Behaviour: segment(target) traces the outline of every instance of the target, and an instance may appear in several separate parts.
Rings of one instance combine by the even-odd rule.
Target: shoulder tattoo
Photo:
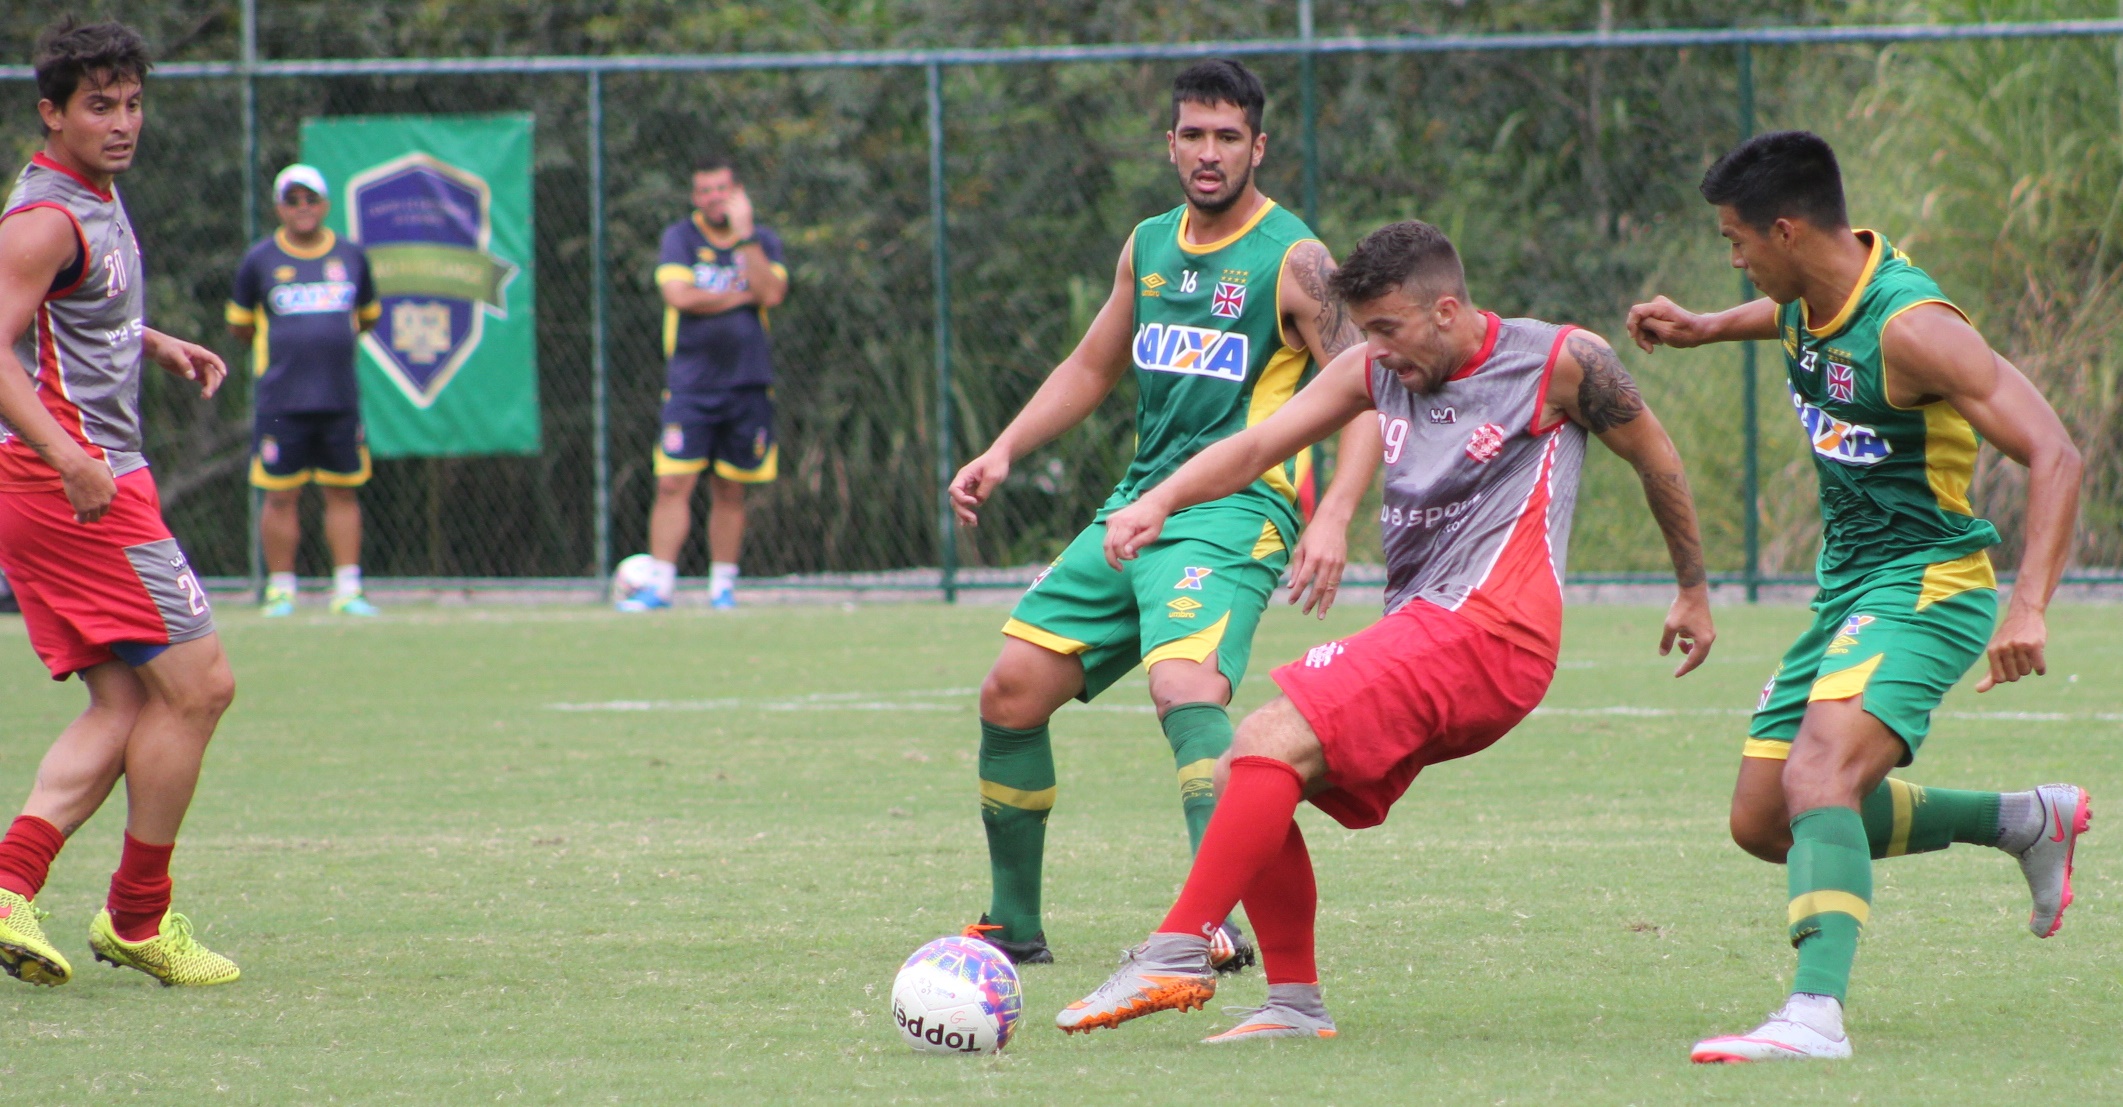
[[[1590,431],[1599,434],[1633,421],[1644,411],[1644,405],[1637,387],[1613,350],[1605,345],[1583,337],[1573,336],[1567,340],[1567,349],[1582,369],[1582,377],[1577,396],[1579,414]]]
[[[1289,258],[1288,265],[1301,290],[1315,302],[1315,332],[1322,349],[1314,351],[1315,357],[1323,364],[1359,341],[1360,335],[1349,320],[1346,308],[1330,290],[1328,280],[1338,268],[1326,247],[1317,241],[1306,241],[1295,248]]]

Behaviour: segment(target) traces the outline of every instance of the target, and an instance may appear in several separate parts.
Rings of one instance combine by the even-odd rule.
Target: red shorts
[[[1379,824],[1425,766],[1477,753],[1499,740],[1539,704],[1553,678],[1554,659],[1506,641],[1456,613],[1418,599],[1352,637],[1309,650],[1303,658],[1274,670],[1271,677],[1309,723],[1323,748],[1329,787],[1312,798],[1313,804],[1354,830]]]
[[[31,644],[56,679],[114,659],[113,644],[168,645],[203,637],[215,631],[207,596],[161,517],[158,493],[150,472],[143,467],[117,479],[117,494],[105,516],[91,524],[78,524],[63,490],[0,491],[0,566],[20,602]]]

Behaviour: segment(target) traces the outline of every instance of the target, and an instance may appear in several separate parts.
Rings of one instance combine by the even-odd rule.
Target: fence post
[[[942,591],[945,603],[956,603],[956,538],[953,512],[949,497],[949,483],[953,475],[952,404],[950,353],[950,302],[946,210],[942,70],[937,63],[926,65],[930,184],[934,269],[936,410],[935,417],[937,480],[937,521]]]
[[[1756,342],[1741,342],[1743,399],[1742,425],[1743,443],[1743,479],[1745,567],[1744,576],[1747,603],[1758,602],[1761,583],[1759,517],[1759,445]],[[1738,47],[1738,121],[1741,142],[1753,136],[1755,129],[1754,77],[1750,45],[1742,42]],[[1740,281],[1741,302],[1753,299],[1757,291],[1743,272]]]
[[[1316,54],[1308,48],[1301,58],[1301,112],[1302,120],[1301,147],[1303,163],[1302,204],[1305,223],[1317,233],[1318,201],[1317,95],[1316,90]],[[1314,9],[1313,0],[1300,0],[1298,9],[1299,37],[1309,47],[1315,35]]]
[[[254,68],[257,61],[257,21],[256,0],[242,0],[240,15],[242,39],[242,69],[243,185],[242,190],[244,243],[246,248],[259,238],[257,192],[259,165],[257,107]],[[261,530],[263,491],[248,486],[246,480],[245,495],[247,510],[247,564],[249,588],[253,603],[262,602],[265,577]],[[255,419],[255,388],[252,399]]]
[[[601,71],[592,69],[587,76],[587,119],[591,273],[591,347],[594,497],[593,539],[595,575],[601,582],[611,573],[609,423],[608,419],[607,268],[603,114]]]

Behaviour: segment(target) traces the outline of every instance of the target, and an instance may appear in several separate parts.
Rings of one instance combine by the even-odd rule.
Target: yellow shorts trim
[[[1214,770],[1218,760],[1212,758],[1198,760],[1178,768],[1177,776],[1182,803],[1195,798],[1212,796],[1214,789]]]
[[[1922,611],[1932,604],[1972,590],[1983,589],[1996,590],[1997,584],[1993,565],[1985,551],[1980,550],[1961,558],[1931,565],[1926,568],[1915,610]]]
[[[778,474],[778,444],[770,447],[760,463],[749,469],[740,468],[724,461],[716,460],[713,465],[715,475],[723,479],[738,483],[765,483],[774,481]]]
[[[1809,917],[1830,913],[1841,913],[1853,917],[1862,927],[1869,922],[1870,905],[1862,898],[1851,893],[1837,890],[1817,890],[1802,895],[1790,901],[1788,908],[1788,923],[1794,925]]]
[[[982,779],[979,786],[983,804],[991,803],[1023,810],[1040,811],[1051,810],[1055,804],[1058,788],[1054,787],[1038,790],[1021,790]]]
[[[314,473],[313,469],[283,476],[268,474],[261,459],[254,457],[250,470],[249,479],[252,486],[267,491],[282,491],[298,489],[312,482]]]
[[[1792,743],[1787,741],[1748,738],[1743,749],[1743,757],[1779,760],[1788,760],[1791,751]]]
[[[681,460],[669,457],[659,446],[653,451],[652,474],[657,476],[678,475],[696,475],[706,471],[711,464],[706,458]]]
[[[1885,658],[1885,654],[1879,654],[1858,665],[1821,678],[1814,683],[1808,697],[1809,702],[1829,701],[1847,699],[1862,695],[1871,677]]]
[[[1073,656],[1084,652],[1090,648],[1088,644],[1057,635],[1015,618],[1010,618],[1001,630],[1005,635],[1018,638],[1056,653]]]
[[[372,458],[367,447],[363,445],[358,448],[361,461],[360,467],[356,472],[343,474],[321,469],[312,470],[314,482],[322,487],[349,488],[358,488],[369,482],[373,473]]]
[[[1228,612],[1213,624],[1183,638],[1157,647],[1143,657],[1142,664],[1146,669],[1162,661],[1177,659],[1198,663],[1203,661],[1217,650],[1228,624],[1230,616]]]
[[[1287,548],[1279,528],[1271,521],[1264,521],[1262,533],[1251,550],[1250,556],[1256,561]]]

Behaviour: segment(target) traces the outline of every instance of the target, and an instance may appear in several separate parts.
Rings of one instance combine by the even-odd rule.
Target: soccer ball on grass
[[[611,600],[615,602],[631,596],[638,590],[652,586],[654,582],[654,559],[649,554],[643,553],[629,556],[621,560],[615,568],[611,590]]]
[[[892,1016],[903,1040],[916,1051],[944,1054],[984,1054],[1000,1051],[1009,1043],[1022,1015],[1020,980],[1010,959],[988,942],[952,935],[925,944],[906,960],[897,976],[892,993]]]

